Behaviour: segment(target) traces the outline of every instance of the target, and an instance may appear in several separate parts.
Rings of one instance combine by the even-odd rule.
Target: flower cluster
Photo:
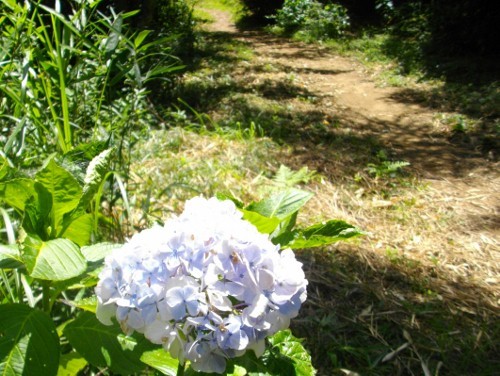
[[[306,297],[306,280],[300,263],[289,248],[282,251],[252,225],[243,219],[241,213],[232,202],[198,197],[187,202],[181,215],[170,220],[162,227],[158,225],[134,235],[130,241],[107,257],[95,291],[98,299],[97,317],[102,323],[110,325],[114,316],[125,333],[140,332],[153,343],[160,344],[182,363],[189,360],[193,369],[198,371],[223,373],[226,366],[226,359],[242,355],[249,348],[259,356],[264,352],[265,337],[288,327],[290,319],[296,316]]]

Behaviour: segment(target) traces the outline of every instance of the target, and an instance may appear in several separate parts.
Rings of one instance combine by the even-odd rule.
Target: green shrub
[[[463,0],[449,0],[433,1],[415,0],[403,1],[377,0],[377,9],[387,21],[393,34],[402,37],[413,38],[429,51],[426,53],[448,56],[497,56],[500,51],[498,40],[500,36],[497,25],[500,8],[497,2],[483,0],[479,1]]]
[[[304,33],[307,38],[321,40],[331,38],[337,38],[343,35],[349,26],[350,24],[346,9],[340,5],[336,4],[328,4],[323,7],[320,3],[314,2],[308,12],[308,16],[305,21],[303,31],[300,33]]]
[[[303,26],[308,16],[308,12],[310,8],[315,2],[314,0],[285,0],[282,8],[278,10],[275,17],[277,25],[281,27],[286,31],[295,31]]]
[[[430,46],[433,52],[443,54],[463,56],[475,56],[479,55],[488,56],[498,56],[500,53],[500,44],[498,43],[500,36],[498,25],[498,17],[500,10],[500,4],[496,1],[492,1],[482,0],[478,1],[466,0],[443,0],[431,2],[429,19],[432,38]]]
[[[154,19],[153,27],[156,34],[161,37],[168,36],[174,36],[171,41],[171,45],[173,52],[176,56],[189,57],[192,53],[195,40],[194,26],[195,24],[193,17],[193,9],[186,0],[178,0],[174,1],[168,0],[158,0],[157,8],[157,12]]]
[[[349,26],[349,18],[347,14],[347,10],[341,5],[331,3],[324,5],[314,0],[285,0],[283,7],[277,12],[275,17],[277,25],[285,30],[285,32],[299,32],[301,36],[307,39],[321,40],[329,38],[335,38],[341,36]]]

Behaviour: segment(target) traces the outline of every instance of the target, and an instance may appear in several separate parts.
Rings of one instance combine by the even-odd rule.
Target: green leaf
[[[53,200],[52,211],[53,225],[53,229],[58,232],[62,224],[64,214],[71,212],[77,206],[82,194],[82,190],[78,182],[70,172],[56,164],[53,157],[50,157],[44,166],[36,175],[36,180],[46,188],[52,196]]]
[[[83,192],[76,209],[73,213],[67,215],[65,219],[65,224],[66,226],[74,220],[85,213],[90,203],[93,199],[104,179],[108,171],[113,149],[106,149],[94,158],[92,159],[87,168],[84,180]]]
[[[128,350],[133,351],[138,344],[138,343],[137,339],[131,336],[128,336],[122,333],[120,333],[117,337],[118,341],[120,344],[123,350]]]
[[[10,131],[10,135],[6,141],[3,148],[3,152],[8,155],[15,154],[19,150],[13,150],[13,146],[15,145],[16,141],[20,143],[24,143],[24,134],[23,129],[27,128],[26,127],[26,123],[27,119],[28,118],[24,117],[18,120],[16,126]]]
[[[294,171],[284,165],[281,165],[278,171],[273,179],[273,183],[279,186],[284,187],[292,187],[298,184],[303,183],[308,183],[314,176],[316,174],[315,171],[309,171],[307,167],[303,167],[298,171]]]
[[[136,49],[142,44],[145,39],[151,32],[151,30],[143,30],[135,37],[134,42],[134,46]]]
[[[23,264],[19,250],[18,245],[6,245],[0,244],[0,269],[13,269],[18,268],[23,266]]]
[[[84,179],[83,196],[84,199],[87,198],[87,202],[91,202],[90,201],[87,196],[93,197],[93,196],[97,191],[103,180],[108,171],[110,162],[112,157],[113,148],[111,148],[103,151],[93,158],[89,164],[86,171],[86,175]]]
[[[53,203],[52,196],[46,188],[40,182],[34,182],[34,195],[29,198],[25,203],[22,227],[25,231],[36,235],[43,239],[49,239],[54,233],[54,229],[52,226],[51,216]]]
[[[60,347],[55,325],[49,316],[43,312],[21,304],[6,304],[0,306],[0,374],[7,376],[35,376],[44,375],[51,376],[57,374],[59,359]]]
[[[315,236],[346,237],[351,237],[356,235],[360,235],[361,233],[357,228],[341,220],[331,220],[326,222],[317,224],[309,227],[302,231],[302,235],[307,238]]]
[[[61,292],[68,290],[76,290],[87,289],[92,288],[96,286],[99,280],[98,276],[99,272],[98,270],[93,270],[89,272],[89,268],[88,267],[86,273],[77,277],[69,279],[62,281],[54,281],[50,284],[53,288],[51,291],[51,296],[54,300],[59,296]],[[65,303],[78,307],[79,304],[79,303],[72,304],[74,303],[70,300],[66,300]],[[95,307],[91,308],[89,305],[88,309],[83,307],[79,307],[80,308],[90,311],[94,311]],[[83,303],[81,304],[85,305],[88,303]],[[91,300],[89,297],[89,302]]]
[[[247,374],[247,372],[245,368],[235,364],[233,368],[233,369],[228,372],[227,376],[246,376]]]
[[[308,376],[315,375],[316,372],[311,363],[311,358],[298,339],[293,336],[289,330],[285,330],[277,333],[273,336],[268,338],[269,345],[262,357],[257,358],[253,351],[247,351],[243,356],[229,360],[227,364],[227,375],[236,376],[244,375],[253,376],[278,376],[287,375]],[[190,372],[186,372],[186,375],[192,376]],[[196,374],[192,372],[193,376]]]
[[[9,176],[13,169],[10,165],[8,159],[6,158],[2,155],[0,155],[0,180],[2,180],[6,177]]]
[[[328,222],[311,226],[299,232],[295,239],[290,242],[287,246],[293,249],[309,248],[323,246],[364,234],[358,228],[340,220],[330,220]]]
[[[24,212],[26,203],[28,199],[36,194],[34,186],[35,182],[33,180],[25,178],[18,178],[20,179],[15,179],[5,182],[0,183],[0,201],[4,202],[8,205],[12,207],[20,212]]]
[[[243,218],[252,224],[257,228],[259,232],[266,234],[270,234],[277,228],[281,221],[276,217],[266,217],[256,212],[242,209],[243,214]]]
[[[285,219],[300,209],[313,195],[311,193],[301,190],[292,188],[282,191],[270,197],[256,203],[251,204],[245,209],[256,212],[266,217],[276,217],[281,220]]]
[[[61,235],[61,237],[66,238],[72,241],[77,244],[81,247],[89,244],[92,232],[94,222],[94,218],[92,214],[88,213],[89,214],[84,214],[78,217],[70,223],[68,227],[64,231]]]
[[[233,196],[229,194],[223,193],[218,193],[217,192],[216,197],[219,201],[222,201],[229,200],[233,202],[237,208],[242,209],[244,206],[243,202],[242,202]]]
[[[106,41],[105,48],[105,54],[108,59],[115,50],[118,45],[120,38],[121,34],[121,30],[123,22],[123,18],[120,14],[118,16],[111,27],[111,30],[109,35]]]
[[[241,373],[241,368],[245,369],[244,375],[253,376],[272,376],[289,375],[293,375],[294,372],[290,373],[286,371],[290,371],[290,366],[284,368],[277,373],[273,373],[264,362],[266,355],[258,359],[253,351],[247,351],[243,356],[229,360],[226,368],[228,372],[228,375],[232,375],[237,376]]]
[[[151,69],[146,72],[146,81],[159,76],[163,76],[169,73],[185,69],[185,66],[181,65],[175,65],[173,66],[158,66]]]
[[[288,231],[276,236],[272,237],[271,239],[274,245],[275,244],[279,244],[281,248],[289,247],[289,244],[293,242],[296,237],[298,236],[298,231],[296,230],[292,230],[294,231]]]
[[[81,355],[76,352],[69,352],[71,353],[61,355],[58,369],[57,376],[74,376],[78,374],[88,363]]]
[[[96,262],[102,260],[114,250],[123,246],[121,244],[113,243],[99,243],[94,245],[83,247],[81,251],[85,258],[89,262]]]
[[[85,311],[91,312],[95,314],[97,306],[97,299],[95,295],[90,297],[85,298],[75,301],[64,300],[63,302],[68,305],[74,307],[81,309]]]
[[[271,235],[271,239],[274,244],[279,244],[283,245],[289,242],[294,233],[292,230],[295,226],[298,214],[298,210],[291,215],[281,221],[279,225],[276,229]]]
[[[67,239],[58,239],[50,240],[45,242],[36,237],[28,235],[24,241],[23,246],[22,258],[25,263],[31,277],[45,280],[60,281],[72,278],[81,275],[86,269],[86,262],[78,246],[74,243]]]
[[[151,351],[148,351],[142,354],[140,360],[149,366],[155,369],[165,375],[172,376],[177,376],[177,369],[179,361],[176,359],[172,358],[170,354],[162,348]]]
[[[134,335],[124,340],[122,332],[118,325],[106,326],[99,322],[94,314],[87,312],[82,312],[75,320],[67,325],[64,330],[64,334],[70,343],[75,349],[79,353],[91,364],[98,367],[108,367],[113,372],[124,375],[133,374],[142,370],[147,366],[139,360],[143,353],[154,348],[152,344],[141,335]]]
[[[81,143],[75,146],[71,150],[64,154],[64,159],[66,163],[78,164],[85,163],[89,162],[100,153],[106,149],[107,142],[103,141],[89,141],[91,142]]]
[[[293,336],[290,330],[283,330],[268,338],[268,340],[271,345],[270,353],[274,355],[267,358],[267,366],[274,372],[282,370],[291,362],[293,366],[294,372],[291,373],[287,372],[284,374],[293,374],[297,376],[308,376],[315,375],[316,371],[312,365],[311,361],[311,357],[302,344],[300,340]]]
[[[255,376],[271,376],[271,374],[266,372],[265,365],[259,360],[255,357],[254,353],[249,351],[241,357],[236,358],[228,360],[225,371],[223,375],[228,376],[246,376],[250,375]],[[185,371],[184,376],[217,376],[217,373],[211,373],[199,372],[194,370],[189,366],[189,362],[187,362],[188,366]],[[242,362],[242,358],[248,369],[238,363]],[[253,360],[244,359],[249,357]],[[280,376],[283,374],[275,375],[276,376]],[[255,371],[257,369],[260,371]]]

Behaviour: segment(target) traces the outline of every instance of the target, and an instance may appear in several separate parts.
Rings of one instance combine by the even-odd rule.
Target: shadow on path
[[[328,142],[341,159],[352,148],[347,145],[343,146],[346,139],[356,140],[356,145],[366,141],[364,158],[355,158],[366,165],[351,166],[350,171],[363,169],[376,153],[376,149],[384,148],[394,159],[410,161],[412,168],[427,178],[462,177],[479,167],[493,171],[498,166],[487,158],[496,155],[496,142],[473,142],[469,139],[457,139],[434,125],[436,115],[421,101],[415,101],[405,88],[379,88],[365,76],[359,64],[349,59],[329,54],[324,48],[293,42],[255,30],[240,30],[233,32],[217,32],[209,34],[205,50],[200,51],[201,61],[207,56],[218,65],[216,75],[225,75],[226,81],[215,79],[200,86],[196,83],[182,87],[177,94],[202,112],[212,112],[222,105],[232,123],[248,126],[253,122],[264,130],[265,134],[281,142],[290,144],[300,150],[306,148],[311,155],[307,157],[308,161],[324,159],[324,147]],[[227,51],[227,44],[236,44],[237,48],[253,50],[253,62],[244,62],[235,54]],[[310,147],[317,143],[321,148]],[[327,119],[335,119],[333,124]]]

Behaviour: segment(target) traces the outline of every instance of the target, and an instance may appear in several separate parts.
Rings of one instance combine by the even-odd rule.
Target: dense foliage
[[[303,34],[308,38],[314,40],[320,40],[330,38],[335,38],[341,36],[349,26],[349,18],[345,8],[337,4],[328,4],[324,5],[314,0],[285,0],[282,8],[277,11],[275,18],[277,26],[283,28],[286,33],[298,32]]]
[[[0,103],[0,122],[5,156],[15,165],[40,164],[40,155],[48,155],[53,152],[64,154],[69,158],[78,157],[87,162],[105,147],[101,143],[119,147],[119,158],[123,158],[133,139],[151,123],[147,84],[160,76],[164,79],[179,67],[179,63],[169,52],[168,43],[164,40],[150,40],[150,31],[130,31],[126,23],[130,14],[120,14],[107,17],[98,12],[96,6],[83,1],[68,17],[35,2],[21,3],[3,0],[0,66],[0,92],[4,98]],[[93,144],[85,149],[86,142]],[[83,156],[87,150],[91,155]]]
[[[500,36],[497,25],[500,8],[499,2],[462,0],[457,1],[449,0],[430,1],[426,0],[381,0],[360,2],[345,0],[340,2],[347,7],[352,18],[364,22],[386,22],[397,34],[403,30],[408,32],[408,25],[413,23],[412,37],[422,38],[422,34],[428,37],[426,41],[426,47],[430,53],[445,55],[475,56],[480,55],[495,55],[499,53],[500,49],[497,42]]]
[[[443,55],[459,55],[464,56],[479,55],[489,56],[500,54],[500,48],[498,42],[500,35],[497,24],[500,6],[498,2],[484,0],[480,1],[462,0],[457,1],[447,0],[434,1],[422,0],[339,0],[332,3],[328,0],[318,1],[338,14],[344,14],[338,10],[346,8],[348,16],[354,27],[382,26],[398,35],[404,35],[419,39],[428,53]],[[246,6],[260,18],[265,18],[276,14],[276,22],[283,27],[296,26],[298,21],[296,14],[305,12],[306,4],[315,2],[301,1],[278,1],[244,0]],[[311,26],[314,19],[318,24],[323,23],[328,13],[315,11],[310,10]],[[317,5],[313,5],[317,9],[321,9]],[[338,17],[335,23],[339,24]],[[305,9],[300,12],[299,8]]]
[[[246,8],[251,11],[254,18],[259,21],[265,21],[267,17],[273,15],[279,9],[283,6],[284,0],[269,1],[265,0],[242,0]]]
[[[429,11],[430,26],[432,35],[431,46],[436,50],[444,49],[444,52],[455,55],[470,55],[474,54],[485,55],[496,55],[500,54],[500,46],[498,42],[500,38],[500,32],[498,26],[498,16],[500,13],[500,3],[493,1],[482,0],[478,1],[464,0],[458,1],[442,0],[432,2]]]

